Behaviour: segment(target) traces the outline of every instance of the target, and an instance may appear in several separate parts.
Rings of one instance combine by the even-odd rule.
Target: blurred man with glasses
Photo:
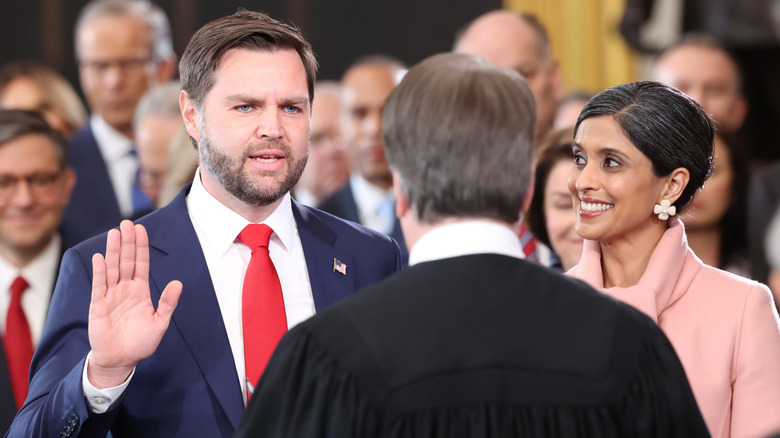
[[[146,0],[93,0],[80,12],[75,31],[75,51],[78,63],[81,86],[92,114],[88,125],[70,139],[73,167],[79,177],[71,203],[66,211],[63,227],[63,238],[67,247],[115,226],[124,218],[132,218],[151,208],[151,202],[134,183],[138,165],[133,142],[133,118],[136,107],[144,93],[153,86],[167,81],[173,77],[176,67],[176,58],[172,45],[170,26],[167,17],[160,7]]]
[[[33,349],[41,335],[63,250],[58,229],[75,182],[74,172],[66,166],[68,149],[64,138],[37,114],[18,110],[0,110],[0,327],[3,341],[0,347],[0,434],[4,434],[27,393],[27,376]]]

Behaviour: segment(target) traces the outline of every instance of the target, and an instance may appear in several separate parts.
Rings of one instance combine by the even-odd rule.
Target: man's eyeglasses
[[[94,74],[102,75],[106,73],[109,69],[116,68],[124,72],[130,72],[139,71],[145,67],[153,61],[153,57],[141,57],[137,58],[130,58],[105,61],[96,61],[82,60],[78,63],[80,67]]]
[[[39,199],[51,197],[55,192],[62,174],[62,170],[55,172],[37,172],[26,176],[0,175],[0,202],[6,202],[12,198],[21,182],[25,183],[33,196]]]

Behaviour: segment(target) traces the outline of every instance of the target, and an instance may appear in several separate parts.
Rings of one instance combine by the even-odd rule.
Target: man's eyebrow
[[[308,96],[296,96],[298,97],[285,98],[281,100],[281,103],[286,106],[289,105],[293,105],[308,104],[309,100]]]
[[[230,95],[225,97],[225,101],[230,102],[239,102],[251,104],[262,103],[263,101],[262,99],[258,99],[247,95],[239,94]]]

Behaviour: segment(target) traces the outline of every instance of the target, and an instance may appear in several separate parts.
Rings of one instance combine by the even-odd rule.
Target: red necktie
[[[21,295],[29,286],[25,279],[19,275],[11,285],[11,299],[6,320],[6,330],[3,339],[3,343],[11,381],[12,388],[17,409],[21,407],[27,395],[28,389],[28,374],[33,352],[32,338],[27,320],[21,305]]]
[[[288,329],[281,286],[278,275],[269,254],[268,246],[273,229],[264,224],[250,224],[239,234],[238,239],[253,251],[245,276],[242,294],[242,316],[244,340],[244,349],[248,399],[251,395],[264,370],[266,365],[279,341]]]
[[[536,250],[536,239],[526,225],[522,223],[518,234],[520,238],[522,249],[526,259],[527,260],[534,263],[539,263],[539,259]]]

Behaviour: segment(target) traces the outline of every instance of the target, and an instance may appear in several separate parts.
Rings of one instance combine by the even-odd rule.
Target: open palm
[[[107,239],[105,259],[101,254],[95,254],[92,259],[93,269],[92,294],[89,315],[88,333],[92,351],[88,371],[89,380],[97,388],[113,387],[121,384],[140,361],[152,355],[158,346],[168,326],[182,290],[182,284],[178,281],[173,281],[168,284],[162,294],[156,311],[151,301],[149,283],[149,253],[148,238],[145,228],[124,220],[120,225],[120,230],[110,230]]]

